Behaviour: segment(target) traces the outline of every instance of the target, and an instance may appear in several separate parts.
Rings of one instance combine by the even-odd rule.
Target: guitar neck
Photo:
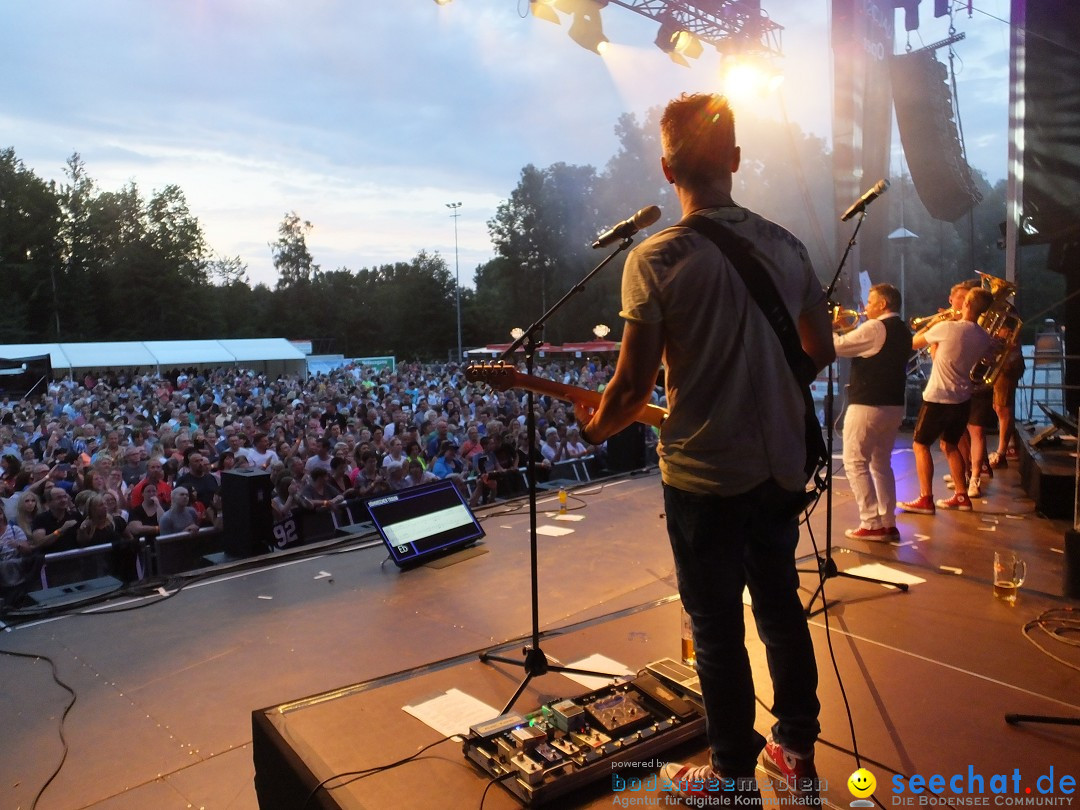
[[[599,406],[602,396],[599,392],[515,372],[513,386],[522,388],[594,409]],[[660,427],[668,415],[668,410],[648,403],[636,416],[634,420],[655,427]]]

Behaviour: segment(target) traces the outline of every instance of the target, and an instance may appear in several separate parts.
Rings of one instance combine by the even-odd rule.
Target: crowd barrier
[[[206,527],[196,531],[138,538],[136,568],[139,580],[177,575],[210,567],[225,560],[223,532],[218,528]],[[373,529],[361,499],[348,500],[337,508],[322,510],[296,510],[289,520],[275,524],[274,538],[267,538],[268,550],[284,550],[345,536],[365,533]],[[42,591],[116,575],[112,569],[114,549],[110,543],[45,554],[38,578]],[[549,489],[591,481],[598,472],[596,457],[589,455],[581,458],[560,462],[551,467],[547,482],[538,483],[538,488]],[[514,495],[522,494],[528,490],[527,467],[512,470]],[[468,495],[472,495],[477,484],[476,477],[464,481]]]

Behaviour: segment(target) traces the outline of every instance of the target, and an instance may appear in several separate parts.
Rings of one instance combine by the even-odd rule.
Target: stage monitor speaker
[[[639,469],[646,467],[645,431],[649,428],[639,423],[634,423],[607,439],[607,450],[606,467],[613,472],[622,472]]]
[[[1065,533],[1064,573],[1063,591],[1065,596],[1072,599],[1080,599],[1080,532],[1068,529]]]
[[[221,477],[221,484],[224,550],[229,557],[242,558],[266,552],[274,542],[271,503],[273,489],[269,473],[264,470],[226,470]]]
[[[972,209],[982,198],[963,153],[954,116],[946,69],[931,50],[891,56],[890,72],[897,123],[913,183],[920,199],[932,217],[941,221],[953,222]]]

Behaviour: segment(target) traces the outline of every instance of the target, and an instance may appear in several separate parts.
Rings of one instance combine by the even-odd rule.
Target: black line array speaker
[[[270,474],[266,471],[242,469],[222,472],[221,480],[223,531],[223,543],[226,554],[231,557],[242,558],[266,552],[273,543],[273,519],[271,507],[272,489]]]
[[[913,183],[920,199],[932,217],[941,221],[953,222],[972,209],[982,198],[963,153],[954,116],[946,69],[931,50],[891,56],[890,70],[897,124]]]

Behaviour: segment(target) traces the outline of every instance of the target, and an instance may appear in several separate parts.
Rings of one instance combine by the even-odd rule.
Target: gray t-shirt
[[[690,228],[672,227],[649,238],[627,256],[622,282],[622,318],[663,327],[667,399],[670,415],[661,429],[658,450],[663,481],[685,491],[723,495],[741,494],[771,478],[787,490],[800,491],[805,484],[804,400],[773,328],[736,271],[711,240]],[[823,305],[825,295],[802,243],[787,230],[743,208],[732,206],[698,212],[716,219],[749,242],[796,323],[802,312]]]
[[[170,509],[164,512],[158,523],[161,535],[174,534],[185,531],[190,525],[198,523],[198,516],[196,510],[191,507],[184,507],[182,510]]]

